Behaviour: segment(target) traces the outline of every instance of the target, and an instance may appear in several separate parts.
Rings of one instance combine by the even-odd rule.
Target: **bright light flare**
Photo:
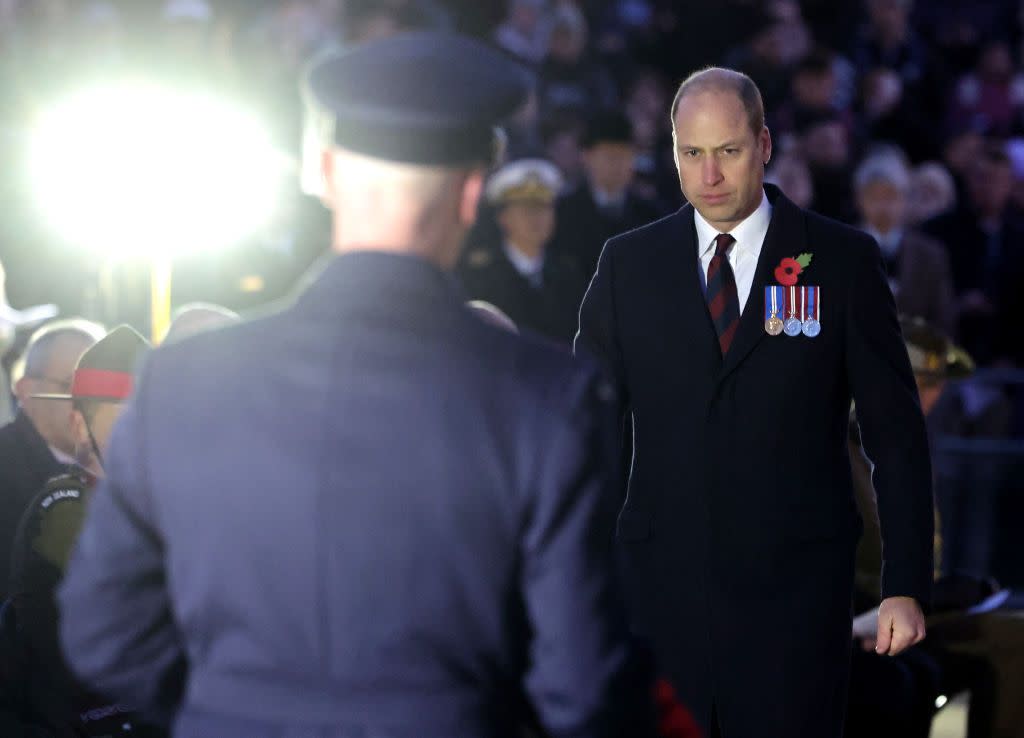
[[[282,167],[264,128],[242,111],[213,96],[171,90],[145,84],[126,84],[82,91],[47,112],[34,129],[29,151],[31,184],[37,202],[48,224],[70,242],[117,257],[192,252],[230,245],[270,221],[280,194]]]

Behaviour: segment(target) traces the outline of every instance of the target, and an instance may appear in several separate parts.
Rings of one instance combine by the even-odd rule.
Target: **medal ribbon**
[[[803,319],[805,323],[808,318],[812,318],[816,321],[820,323],[820,296],[818,287],[807,287],[807,296],[806,317]]]
[[[782,287],[772,286],[766,286],[765,291],[765,319],[766,321],[773,317],[778,317],[779,313],[779,291]]]

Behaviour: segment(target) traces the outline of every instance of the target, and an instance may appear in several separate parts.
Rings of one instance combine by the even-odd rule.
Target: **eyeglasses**
[[[70,392],[72,385],[72,380],[68,379],[61,379],[50,377],[43,375],[26,375],[26,378],[47,383],[56,387],[64,392]]]

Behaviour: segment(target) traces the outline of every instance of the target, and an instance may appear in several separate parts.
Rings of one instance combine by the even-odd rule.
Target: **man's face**
[[[625,192],[633,180],[635,169],[635,151],[633,145],[628,143],[599,143],[584,153],[584,161],[592,187],[613,196],[618,196]]]
[[[903,226],[906,207],[906,201],[903,191],[892,183],[881,181],[867,183],[858,193],[857,200],[861,215],[866,225],[880,233],[885,234]]]
[[[1013,177],[1011,165],[1007,162],[993,161],[982,159],[973,166],[969,182],[969,187],[971,198],[977,210],[985,216],[998,216],[1002,214],[1008,203],[1013,190]]]
[[[498,215],[498,220],[504,235],[510,244],[531,255],[539,251],[546,244],[553,234],[555,227],[555,212],[553,203],[532,202],[534,203],[514,203],[505,206]]]
[[[67,454],[74,453],[74,439],[70,426],[71,404],[70,400],[51,400],[31,398],[31,394],[62,394],[70,391],[75,367],[82,354],[92,345],[92,341],[77,334],[56,338],[51,348],[49,359],[39,374],[27,376],[18,384],[18,399],[23,409],[47,443]]]
[[[675,121],[675,155],[682,191],[686,198],[707,221],[723,232],[729,231],[756,210],[763,197],[764,165],[771,155],[771,138],[766,127],[756,134],[751,129],[747,114],[739,97],[731,92],[705,91],[687,95],[680,102]]]

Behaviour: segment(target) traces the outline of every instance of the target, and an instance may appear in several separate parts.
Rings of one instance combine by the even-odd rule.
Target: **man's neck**
[[[544,250],[544,243],[537,244],[521,241],[517,243],[507,239],[506,243],[508,248],[513,250],[526,259],[533,260],[538,260],[543,256]]]

